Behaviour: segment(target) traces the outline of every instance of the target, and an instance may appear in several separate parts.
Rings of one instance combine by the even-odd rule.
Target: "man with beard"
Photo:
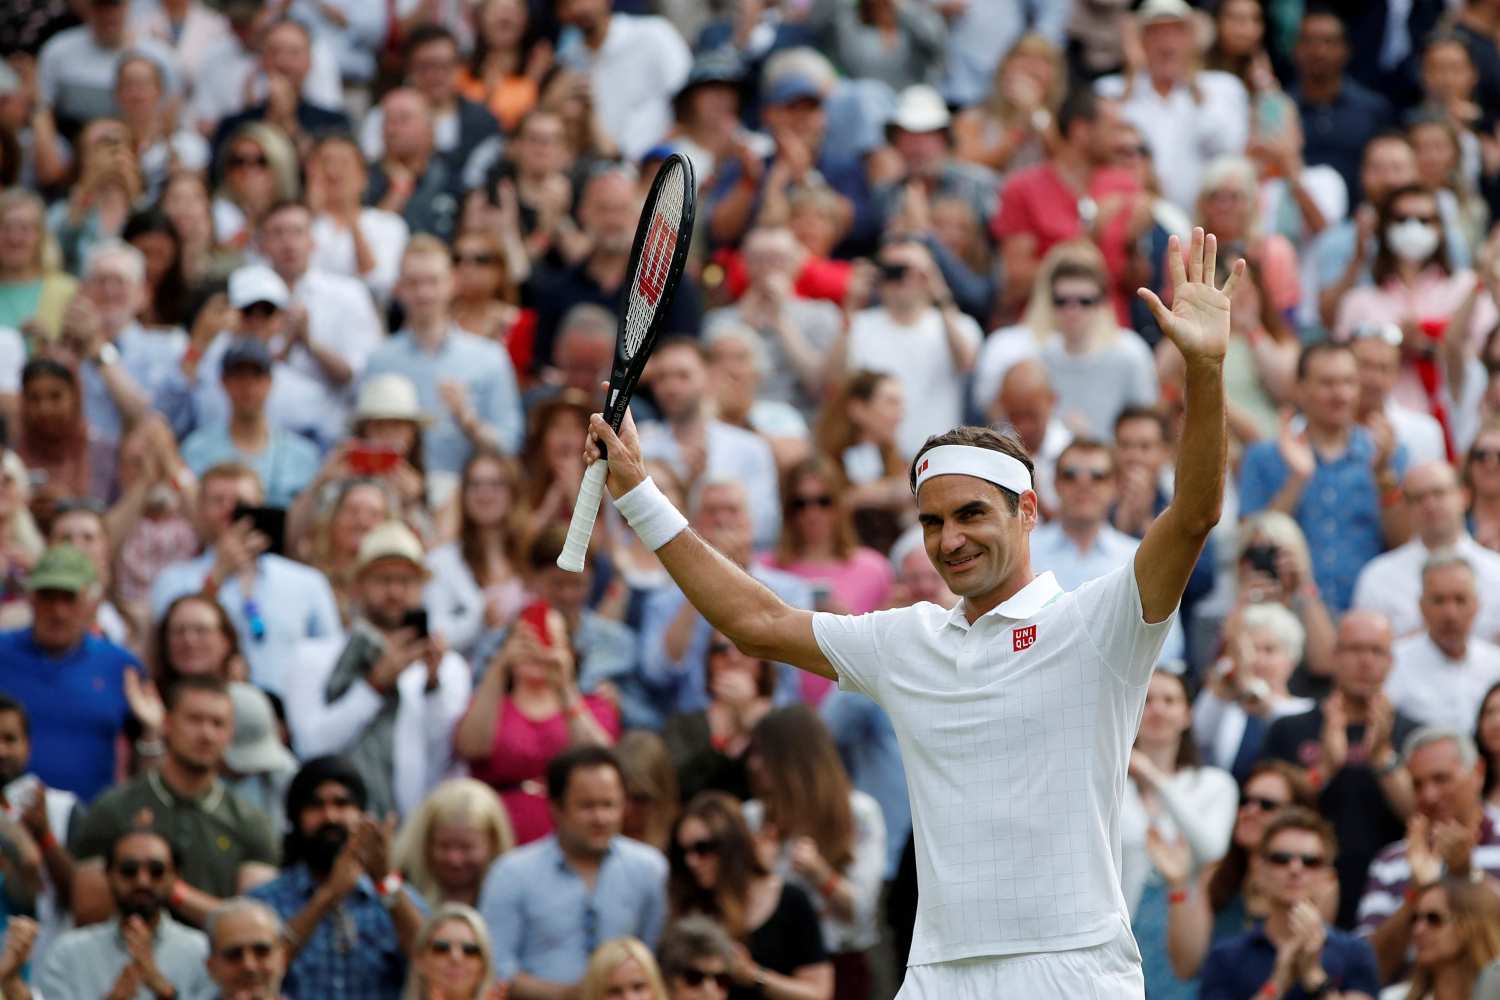
[[[211,914],[206,927],[211,948],[207,968],[223,1000],[278,1000],[286,970],[283,923],[270,908],[254,900],[239,898],[227,902]]]
[[[70,845],[79,862],[74,881],[74,903],[79,920],[100,919],[109,913],[104,870],[99,863],[111,842],[133,828],[165,830],[183,861],[179,876],[166,886],[173,911],[192,924],[200,924],[222,900],[274,878],[277,853],[274,830],[267,816],[226,789],[218,775],[233,734],[233,704],[224,681],[207,675],[180,678],[166,693],[162,730],[164,753],[159,767],[106,792],[93,804]]]
[[[391,825],[381,824],[364,812],[367,796],[363,780],[349,761],[329,755],[308,761],[294,778],[287,792],[286,814],[291,828],[284,847],[286,866],[280,877],[248,894],[270,906],[286,924],[282,933],[289,965],[283,989],[289,996],[368,1000],[396,1000],[405,979],[407,961],[425,915],[419,901],[389,864]]]
[[[146,830],[131,830],[115,841],[108,854],[107,875],[117,914],[106,922],[69,931],[56,940],[36,979],[36,994],[51,1000],[136,1000],[143,997],[158,1000],[197,996],[206,988],[204,964],[209,948],[203,933],[173,921],[166,907],[178,874],[173,850],[162,835]]]

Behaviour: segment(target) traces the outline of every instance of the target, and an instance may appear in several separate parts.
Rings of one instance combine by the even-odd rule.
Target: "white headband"
[[[991,449],[962,445],[945,445],[933,448],[923,454],[917,468],[916,481],[917,490],[930,478],[943,475],[964,475],[983,479],[1019,495],[1033,489],[1032,478],[1025,465],[1013,456]]]

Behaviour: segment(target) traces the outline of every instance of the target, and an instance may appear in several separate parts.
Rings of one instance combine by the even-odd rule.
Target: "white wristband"
[[[615,507],[648,548],[654,551],[665,545],[689,526],[687,520],[662,493],[651,478],[647,477],[634,488],[614,501]]]

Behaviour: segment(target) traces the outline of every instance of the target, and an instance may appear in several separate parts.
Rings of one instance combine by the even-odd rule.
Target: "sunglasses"
[[[732,984],[732,977],[726,972],[709,973],[695,968],[690,968],[683,971],[680,976],[685,985],[695,988],[701,986],[705,981],[712,980],[721,991],[728,992]]]
[[[231,170],[250,168],[263,169],[269,167],[269,160],[263,156],[230,156],[226,162],[226,169]]]
[[[1304,869],[1315,870],[1322,868],[1326,863],[1323,856],[1315,854],[1302,854],[1291,852],[1269,852],[1265,856],[1270,863],[1278,867],[1287,867],[1294,861],[1299,861]]]
[[[1253,807],[1262,812],[1274,812],[1286,806],[1287,803],[1256,796],[1245,796],[1241,803],[1241,808]]]
[[[903,280],[910,271],[910,266],[904,263],[882,261],[877,264],[882,281],[893,282]]]
[[[135,879],[144,870],[152,880],[159,880],[164,877],[167,871],[167,866],[165,862],[155,859],[143,862],[131,859],[119,862],[116,868],[116,872],[125,879]]]
[[[1146,157],[1150,155],[1150,151],[1148,147],[1142,143],[1138,145],[1122,147],[1118,152],[1119,157]]]
[[[449,955],[456,951],[461,952],[464,957],[472,958],[481,956],[481,949],[478,943],[472,942],[465,942],[461,943],[442,939],[434,939],[429,944],[429,951],[434,954],[443,955]]]
[[[724,642],[714,642],[709,645],[707,651],[710,656],[724,655],[730,652],[733,647],[730,643]]]
[[[254,302],[240,310],[246,317],[260,319],[267,319],[277,314],[280,310],[275,304],[268,302]]]
[[[471,264],[481,266],[492,266],[499,261],[498,255],[491,253],[479,253],[469,254],[453,253],[452,260],[455,265]]]
[[[275,945],[270,942],[261,941],[247,944],[233,945],[220,949],[218,953],[221,959],[234,963],[242,962],[248,954],[263,960],[269,958],[275,949]]]
[[[1408,222],[1419,222],[1434,225],[1438,222],[1437,216],[1417,214],[1415,215],[1394,215],[1392,218],[1393,223],[1400,224]]]
[[[827,494],[814,496],[801,496],[792,498],[789,505],[792,511],[798,512],[811,507],[816,507],[829,510],[834,504],[834,498]]]
[[[1058,478],[1063,481],[1079,481],[1087,478],[1095,482],[1103,482],[1109,480],[1113,474],[1109,471],[1096,468],[1092,469],[1081,467],[1064,467],[1058,471]]]
[[[1470,450],[1470,457],[1472,461],[1486,463],[1500,461],[1500,449],[1476,448]]]
[[[718,855],[720,848],[720,841],[710,838],[681,844],[682,853],[686,856],[709,856]]]
[[[1449,915],[1436,911],[1418,911],[1413,916],[1414,922],[1418,925],[1424,925],[1430,929],[1437,929],[1446,925],[1449,920]]]
[[[1091,308],[1097,306],[1100,301],[1100,296],[1069,296],[1054,294],[1052,300],[1054,308],[1062,309],[1071,307],[1080,308]]]

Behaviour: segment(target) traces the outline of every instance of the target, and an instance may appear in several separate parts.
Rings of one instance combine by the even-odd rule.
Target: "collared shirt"
[[[774,546],[780,533],[781,521],[779,479],[774,455],[768,442],[757,434],[715,419],[709,419],[705,429],[706,464],[703,475],[707,481],[730,476],[744,485],[752,527],[753,544],[758,550]],[[640,427],[640,444],[643,456],[649,460],[659,460],[668,464],[687,482],[689,473],[678,443],[669,426],[662,422],[649,422]]]
[[[653,847],[615,835],[600,865],[592,890],[569,864],[554,834],[545,838],[513,850],[495,861],[485,878],[478,905],[488,927],[494,949],[497,978],[507,981],[522,972],[551,982],[575,983],[581,979],[593,949],[609,939],[632,935],[654,949],[666,918],[665,886],[668,870],[666,858]]]
[[[264,813],[239,799],[217,779],[207,793],[195,798],[184,797],[171,790],[155,770],[109,790],[91,806],[69,844],[70,852],[80,860],[105,857],[117,837],[142,824],[164,836],[178,851],[181,878],[194,887],[218,898],[230,898],[238,893],[240,869],[247,864],[277,865],[279,860],[278,832]]]
[[[1332,102],[1313,103],[1297,88],[1290,94],[1297,107],[1304,137],[1304,161],[1310,165],[1322,164],[1333,167],[1341,176],[1354,200],[1361,198],[1360,165],[1365,147],[1372,136],[1396,123],[1390,104],[1381,96],[1345,76]]]
[[[317,445],[307,438],[283,429],[270,428],[266,446],[257,453],[245,452],[236,445],[226,424],[200,426],[182,442],[181,456],[185,464],[197,475],[216,465],[228,463],[244,464],[255,471],[263,487],[266,503],[280,507],[289,506],[296,496],[313,481],[322,462]]]
[[[360,210],[357,223],[374,259],[374,267],[367,273],[361,274],[358,269],[357,256],[352,232],[326,215],[318,215],[312,222],[311,231],[314,247],[310,265],[323,274],[353,278],[362,282],[378,302],[388,302],[398,276],[400,261],[410,234],[409,227],[400,215],[374,207],[365,207]],[[382,340],[378,326],[371,347]],[[332,317],[336,324],[339,318],[336,312]]]
[[[1266,934],[1263,923],[1257,923],[1252,929],[1240,935],[1220,942],[1211,949],[1201,971],[1199,1000],[1249,1000],[1257,995],[1272,976],[1277,950]],[[1380,981],[1373,951],[1365,939],[1330,926],[1321,954],[1321,963],[1330,981],[1330,993],[1358,992],[1374,998],[1380,991]],[[1287,1000],[1304,1000],[1306,994],[1298,983],[1280,996]]]
[[[519,449],[524,426],[517,380],[508,355],[499,345],[453,326],[435,352],[428,352],[408,329],[389,338],[369,359],[364,378],[388,372],[403,374],[415,384],[422,409],[433,421],[424,434],[424,458],[428,469],[458,474],[473,448],[459,427],[439,393],[439,385],[446,380],[462,383],[481,421],[493,431],[501,448],[512,455]]]
[[[133,320],[112,340],[120,354],[118,363],[144,393],[148,400],[153,399],[177,368],[188,343],[187,335],[180,329],[147,329]],[[91,430],[107,441],[118,441],[122,432],[121,416],[96,363],[87,361],[79,366],[85,416]]]
[[[250,600],[242,590],[239,575],[231,575],[218,589],[217,598],[235,627],[241,650],[248,662],[251,682],[278,696],[283,693],[285,672],[295,659],[297,645],[305,639],[339,634],[342,626],[333,591],[321,571],[269,553],[256,560],[256,575]],[[198,557],[169,566],[159,574],[151,589],[152,620],[158,620],[175,598],[200,591],[216,555],[211,548]]]
[[[1178,84],[1163,97],[1153,86],[1149,74],[1142,70],[1131,83],[1127,100],[1125,79],[1115,74],[1097,81],[1096,89],[1104,96],[1123,100],[1122,115],[1140,130],[1152,152],[1153,164],[1164,195],[1181,209],[1192,212],[1206,164],[1219,155],[1243,153],[1249,133],[1249,99],[1242,81],[1228,73],[1210,70],[1197,72],[1194,82],[1202,103],[1198,102],[1187,84]]]
[[[1461,660],[1452,659],[1436,645],[1427,631],[1397,641],[1393,648],[1393,666],[1385,684],[1385,691],[1393,706],[1425,725],[1438,726],[1466,732],[1472,729],[1485,693],[1500,679],[1500,647],[1471,635]]]
[[[398,1000],[406,977],[407,960],[399,941],[394,921],[369,878],[361,875],[354,889],[309,933],[295,959],[289,964],[282,990],[287,996],[337,1000]],[[318,886],[305,864],[297,864],[275,879],[246,894],[270,906],[284,922],[306,908]],[[427,906],[409,886],[400,890],[425,915]]]
[[[47,1000],[98,1000],[108,994],[130,959],[124,943],[118,916],[105,922],[68,931],[54,942],[35,980],[36,995]],[[177,989],[177,995],[185,1000],[206,995],[212,988],[204,967],[209,954],[209,942],[202,932],[178,923],[163,911],[153,936],[153,955],[160,973]],[[142,985],[133,996],[137,1000],[152,1000],[153,994]]]
[[[1393,634],[1399,638],[1416,632],[1424,627],[1419,607],[1422,585],[1421,570],[1430,552],[1418,537],[1371,560],[1360,573],[1355,586],[1352,608],[1379,612],[1387,618]],[[1481,545],[1465,531],[1452,547],[1468,561],[1475,572],[1479,610],[1473,633],[1492,642],[1500,636],[1500,554]],[[1474,722],[1470,718],[1463,728],[1467,730]]]
[[[1407,858],[1407,841],[1403,838],[1380,851],[1370,866],[1365,891],[1358,908],[1358,931],[1364,935],[1370,934],[1385,920],[1400,908],[1411,879],[1411,870]],[[1498,815],[1493,807],[1485,806],[1476,846],[1471,856],[1471,867],[1483,871],[1490,879],[1500,878],[1500,830],[1497,826]]]
[[[1315,450],[1316,467],[1304,490],[1294,513],[1312,555],[1313,573],[1327,607],[1340,614],[1350,606],[1357,576],[1366,564],[1385,550],[1380,504],[1372,464],[1375,452],[1374,440],[1362,426],[1352,427],[1346,451],[1330,460]],[[1242,464],[1239,491],[1242,516],[1250,516],[1266,509],[1287,478],[1287,469],[1275,440],[1258,442],[1246,450]],[[1403,448],[1398,447],[1389,464],[1398,478],[1404,475],[1408,461]]]
[[[112,784],[115,775],[117,740],[130,713],[124,694],[124,671],[142,668],[132,653],[103,639],[87,635],[75,649],[61,656],[52,656],[36,645],[30,628],[0,633],[0,689],[21,703],[29,715],[32,767],[48,787],[71,791],[86,803]]]
[[[559,62],[589,74],[598,120],[626,157],[632,163],[669,131],[673,120],[671,100],[687,79],[693,56],[678,30],[663,17],[610,14],[605,36],[598,50],[590,50],[576,31],[565,32],[558,49]]]
[[[838,672],[839,688],[867,694],[887,710],[900,742],[912,803],[920,897],[909,961],[916,964],[1090,947],[1114,939],[1130,921],[1121,887],[1121,802],[1129,757],[1151,672],[1172,620],[1145,623],[1135,574],[1129,564],[1068,594],[1048,572],[970,624],[961,601],[948,610],[929,603],[854,617],[817,612],[812,620],[816,642]]]

